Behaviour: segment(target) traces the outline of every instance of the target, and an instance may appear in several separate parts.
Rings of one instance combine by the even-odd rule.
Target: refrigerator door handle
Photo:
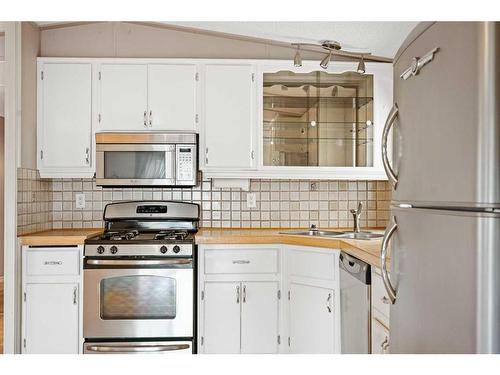
[[[393,125],[398,115],[399,110],[397,105],[395,102],[388,116],[383,129],[382,138],[382,160],[385,171],[395,190],[398,182],[398,178],[392,167],[391,167],[388,155],[387,145],[389,132]]]
[[[383,239],[381,247],[381,272],[383,283],[389,298],[391,304],[394,304],[396,300],[396,292],[390,281],[387,269],[386,258],[387,260],[387,251],[388,245],[392,236],[398,227],[395,217],[393,217],[392,224],[386,232]]]

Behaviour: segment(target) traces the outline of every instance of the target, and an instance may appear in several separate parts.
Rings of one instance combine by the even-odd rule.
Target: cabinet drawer
[[[205,274],[231,274],[254,273],[278,273],[278,249],[239,249],[231,250],[215,249],[205,250],[204,261],[205,259]]]
[[[336,269],[338,269],[338,258],[333,250],[326,253],[318,252],[314,252],[310,250],[291,250],[288,255],[288,264],[290,276],[306,277],[311,278],[327,280],[335,280],[336,276]]]
[[[386,317],[387,321],[390,315],[390,302],[386,293],[385,287],[384,287],[382,278],[380,274],[372,268],[372,307],[378,310],[382,314]]]
[[[78,248],[59,248],[55,249],[43,248],[45,249],[38,248],[28,250],[26,256],[26,271],[28,276],[74,275],[78,275],[80,270],[80,253]]]

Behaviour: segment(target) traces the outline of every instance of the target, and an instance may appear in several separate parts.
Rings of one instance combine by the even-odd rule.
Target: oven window
[[[176,316],[176,280],[172,278],[149,275],[135,275],[133,276],[110,277],[102,280],[100,284],[100,313],[101,319],[107,320],[130,319],[174,319]]]
[[[166,179],[166,167],[165,152],[159,151],[108,151],[104,153],[104,177],[108,179]]]

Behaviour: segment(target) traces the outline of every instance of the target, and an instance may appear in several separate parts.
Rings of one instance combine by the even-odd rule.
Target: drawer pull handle
[[[236,288],[236,303],[239,304],[240,302],[240,288],[238,285]]]
[[[44,261],[44,265],[62,265],[62,261]]]
[[[385,336],[385,338],[383,342],[382,342],[380,346],[381,346],[381,347],[384,352],[388,349],[389,345],[389,340],[387,336]]]
[[[77,303],[77,296],[78,288],[76,287],[74,287],[73,292],[73,304],[76,305]]]
[[[235,264],[248,264],[251,262],[248,260],[233,260],[232,263]]]
[[[331,301],[332,299],[332,295],[333,294],[329,293],[326,301],[327,307],[326,305],[328,313],[331,313],[332,311]]]

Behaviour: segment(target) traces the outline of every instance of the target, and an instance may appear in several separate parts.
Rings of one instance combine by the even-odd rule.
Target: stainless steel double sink
[[[308,230],[303,230],[280,232],[280,234],[295,235],[309,236],[314,237],[318,237],[348,239],[366,240],[375,239],[383,237],[383,234],[368,232],[348,232],[334,231],[320,230],[315,228],[311,228]]]

